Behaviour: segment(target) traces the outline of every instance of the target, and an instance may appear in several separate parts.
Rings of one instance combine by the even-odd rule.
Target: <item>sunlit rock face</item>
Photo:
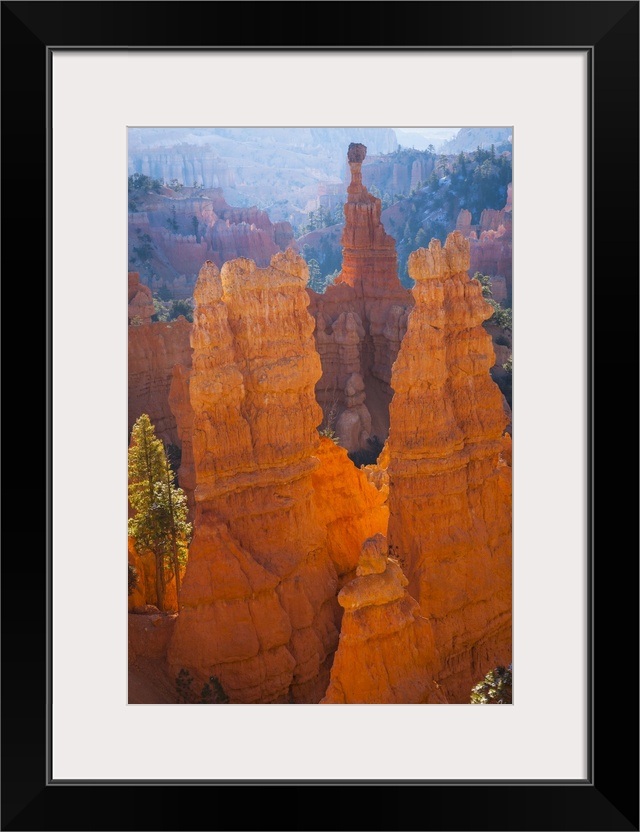
[[[314,321],[308,313],[307,265],[291,250],[273,257],[269,266],[261,269],[245,258],[225,264],[220,273],[212,262],[202,267],[195,292],[196,305],[192,335],[193,367],[188,383],[192,415],[189,427],[195,488],[195,531],[180,600],[180,613],[168,651],[169,666],[177,673],[184,666],[202,680],[216,675],[233,702],[318,702],[327,688],[331,662],[337,645],[341,611],[336,599],[341,575],[355,568],[360,542],[387,524],[379,493],[328,438],[320,442],[317,429],[323,417],[313,391],[322,371],[313,336]],[[362,539],[340,541],[339,529],[343,523],[354,524]],[[350,476],[354,487],[347,493],[339,490]]]
[[[430,673],[434,660],[433,642],[430,623],[420,614],[419,606],[406,590],[407,579],[398,563],[388,557],[385,535],[379,534],[364,543],[354,579],[341,590],[337,599],[344,610],[339,643],[331,671],[331,681],[322,704],[423,703],[442,701]]]
[[[469,244],[459,231],[449,235],[443,248],[438,240],[410,255],[409,273],[416,282],[413,291],[415,305],[409,317],[407,332],[393,368],[392,385],[395,393],[390,410],[391,427],[388,441],[389,519],[388,537],[390,555],[397,557],[409,577],[408,591],[418,602],[422,613],[431,623],[437,660],[434,673],[450,701],[467,702],[471,686],[491,667],[511,660],[511,469],[505,462],[503,432],[507,421],[500,391],[488,372],[495,361],[491,341],[482,324],[493,312],[482,296],[480,283],[469,278]]]

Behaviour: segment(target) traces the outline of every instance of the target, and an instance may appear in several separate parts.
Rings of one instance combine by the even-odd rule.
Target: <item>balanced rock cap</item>
[[[362,163],[366,156],[367,148],[365,145],[358,143],[350,143],[347,156],[349,163]]]

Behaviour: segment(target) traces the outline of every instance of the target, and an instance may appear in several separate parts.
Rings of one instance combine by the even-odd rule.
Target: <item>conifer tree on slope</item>
[[[166,587],[165,568],[169,565],[176,578],[176,590],[179,599],[180,587],[180,565],[185,563],[192,527],[187,520],[187,502],[183,490],[175,486],[175,477],[168,460],[163,443],[156,437],[154,428],[147,414],[142,414],[133,426],[128,458],[129,501],[135,515],[128,520],[129,532],[135,542],[136,551],[140,554],[152,552],[155,556],[157,605],[163,611]]]

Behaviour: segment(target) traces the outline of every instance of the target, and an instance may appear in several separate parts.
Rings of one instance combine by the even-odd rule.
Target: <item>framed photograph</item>
[[[38,551],[5,557],[5,706],[2,829],[354,828],[638,830],[637,665],[637,556],[629,557],[622,502],[607,511],[625,457],[613,444],[626,441],[630,355],[638,353],[624,338],[637,329],[638,3],[377,3],[365,4],[2,3],[4,65],[5,189],[13,209],[5,214],[5,240],[23,240],[20,252],[43,240],[38,276],[28,292],[47,299],[40,327],[46,334],[46,535]],[[122,586],[122,539],[126,519],[127,323],[123,310],[123,270],[132,267],[126,227],[129,128],[194,128],[393,127],[509,126],[513,143],[513,306],[514,310],[513,615],[514,705],[501,709],[378,703],[326,707],[232,703],[227,709],[128,703],[127,636]],[[284,44],[281,17],[307,19],[301,44]],[[239,814],[241,788],[255,790],[259,815]],[[24,619],[24,582],[35,592],[18,640],[13,623]],[[595,426],[608,443],[595,453]],[[631,328],[622,313],[635,304]]]

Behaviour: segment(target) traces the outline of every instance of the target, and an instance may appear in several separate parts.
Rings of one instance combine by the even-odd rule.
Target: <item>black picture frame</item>
[[[2,2],[3,211],[5,291],[16,290],[11,317],[39,295],[44,313],[38,319],[15,321],[40,348],[46,364],[38,366],[37,383],[21,384],[19,370],[7,376],[12,392],[11,444],[36,434],[37,442],[24,442],[26,454],[7,476],[23,523],[2,558],[3,630],[2,830],[239,829],[638,830],[638,548],[636,499],[631,506],[621,475],[634,464],[632,437],[637,437],[637,336],[638,288],[638,2],[374,2],[369,3],[107,2]],[[51,641],[48,579],[51,566],[51,299],[48,140],[50,136],[50,58],[53,49],[174,48],[323,49],[328,45],[339,48],[500,49],[585,49],[590,57],[591,109],[589,208],[591,231],[589,273],[589,497],[590,693],[589,772],[585,782],[439,781],[434,783],[363,781],[193,783],[154,781],[56,783],[48,780]],[[478,771],[490,771],[492,755],[501,753],[499,736],[493,749],[478,749]],[[300,44],[289,44],[282,20],[294,15]],[[47,517],[44,533],[33,546],[34,515]],[[562,679],[554,679],[550,695],[562,696]],[[557,447],[550,463],[550,476],[558,476]],[[28,284],[21,280],[28,251]]]

